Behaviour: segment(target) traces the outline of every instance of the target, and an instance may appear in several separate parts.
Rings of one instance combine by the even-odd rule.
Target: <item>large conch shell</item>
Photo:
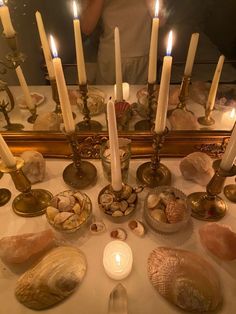
[[[25,273],[18,279],[16,287],[15,294],[19,302],[32,309],[39,310],[45,309],[59,302],[71,294],[82,280],[86,271],[86,259],[83,253],[79,249],[72,247],[58,247],[45,256],[36,266]]]
[[[213,311],[218,306],[222,299],[220,285],[217,273],[210,264],[197,254],[183,250],[160,247],[152,251],[148,259],[148,275],[152,284],[163,297],[183,309],[189,311],[198,311],[196,312]]]

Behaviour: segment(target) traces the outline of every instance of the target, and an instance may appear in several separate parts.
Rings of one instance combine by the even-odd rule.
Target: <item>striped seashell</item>
[[[181,221],[184,219],[186,211],[186,206],[185,201],[179,199],[179,200],[172,201],[168,202],[168,203],[165,210],[166,216],[169,223],[176,223]]]

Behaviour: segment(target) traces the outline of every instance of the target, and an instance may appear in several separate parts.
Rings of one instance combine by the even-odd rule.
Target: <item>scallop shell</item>
[[[116,102],[115,105],[115,110],[116,116],[118,119],[123,117],[123,115],[125,115],[131,110],[131,106],[128,102],[122,101],[118,102]]]
[[[125,230],[121,228],[117,228],[117,229],[112,230],[110,234],[111,237],[115,239],[122,240],[122,241],[126,240],[127,236],[127,234]]]
[[[131,220],[128,224],[129,227],[134,234],[141,237],[142,236],[145,234],[145,229],[143,223],[138,220]]]
[[[176,200],[174,201],[170,201],[167,205],[165,211],[167,219],[169,223],[175,223],[179,222],[183,220],[185,215],[186,209],[185,201],[181,200]]]
[[[148,259],[148,275],[152,284],[163,297],[183,309],[189,311],[196,311],[198,312],[211,311],[215,310],[221,301],[222,297],[219,279],[217,273],[211,265],[201,257],[199,255],[183,250],[160,247],[152,251]]]
[[[27,307],[36,310],[41,310],[50,307],[64,299],[71,294],[82,280],[85,274],[87,266],[86,265],[86,259],[83,253],[79,249],[71,247],[60,247],[53,250],[47,255],[33,268],[24,273],[18,280],[16,285],[15,294],[18,300]]]

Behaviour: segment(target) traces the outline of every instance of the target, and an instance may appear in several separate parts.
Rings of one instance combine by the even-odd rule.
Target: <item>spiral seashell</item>
[[[182,221],[184,218],[186,210],[186,205],[185,201],[178,199],[180,200],[170,201],[167,205],[165,211],[167,219],[169,223],[176,223]]]
[[[41,310],[52,306],[61,301],[71,294],[82,280],[85,274],[87,266],[86,265],[86,259],[83,253],[79,249],[72,247],[60,247],[53,250],[47,255],[33,268],[29,270],[20,277],[17,282],[15,291],[16,299],[27,307],[36,310]]]
[[[163,297],[186,311],[193,311],[202,312],[215,310],[221,302],[222,298],[219,279],[217,273],[211,265],[201,257],[199,255],[183,250],[160,247],[152,251],[148,259],[148,276],[152,284]]]

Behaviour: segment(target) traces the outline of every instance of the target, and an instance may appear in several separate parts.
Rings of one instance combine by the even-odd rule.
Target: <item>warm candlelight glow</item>
[[[159,11],[159,0],[156,0],[155,9],[155,17],[158,17]]]
[[[3,0],[0,0],[0,6],[4,6],[4,4]]]
[[[76,2],[77,1],[73,1],[73,10],[74,18],[77,19],[78,17],[78,8]]]
[[[168,41],[166,54],[169,56],[171,55],[172,47],[173,36],[173,32],[171,31],[169,32]]]
[[[121,263],[121,258],[120,254],[116,254],[115,257],[115,258],[117,265],[119,265],[120,267]]]
[[[235,108],[233,108],[230,114],[230,118],[232,118],[232,120],[235,116]]]
[[[54,58],[58,57],[58,54],[56,46],[55,41],[52,35],[50,35],[50,44],[52,53]]]

